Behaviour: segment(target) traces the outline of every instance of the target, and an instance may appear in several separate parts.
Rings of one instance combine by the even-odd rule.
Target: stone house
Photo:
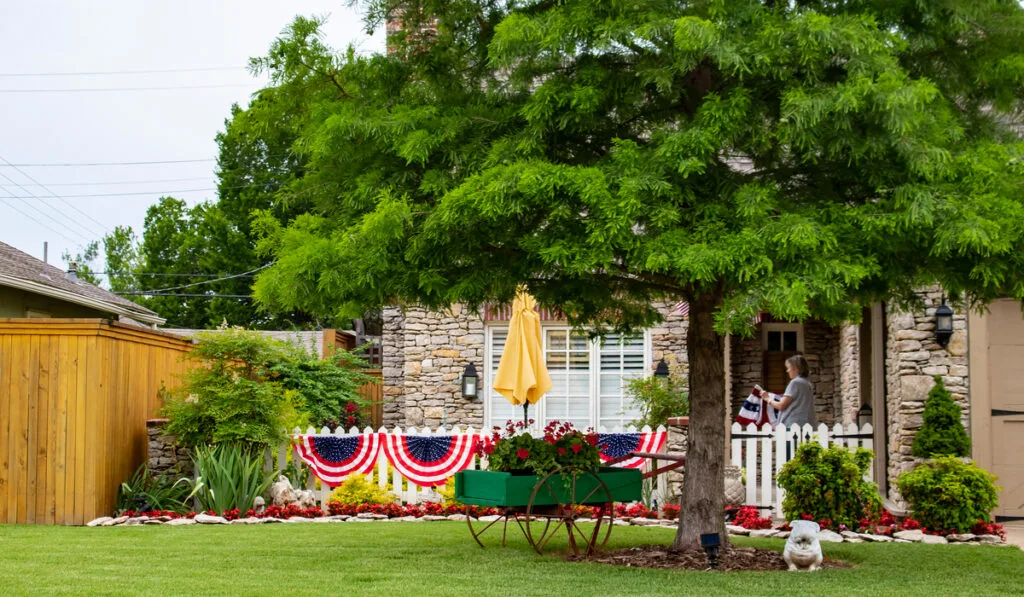
[[[1003,489],[998,517],[1024,517],[1024,434],[1017,430],[1024,421],[1024,323],[1019,302],[998,300],[984,316],[955,309],[953,335],[944,347],[935,338],[935,313],[942,297],[938,288],[920,291],[926,310],[907,313],[880,303],[864,309],[861,323],[833,327],[822,321],[782,322],[764,317],[751,338],[730,337],[726,343],[727,394],[734,416],[755,382],[777,393],[785,389],[784,359],[799,352],[809,360],[819,423],[854,423],[861,405],[871,405],[876,445],[875,481],[893,504],[901,504],[894,480],[915,464],[911,447],[934,376],[939,375],[962,408],[964,424],[972,438],[973,456],[981,466],[998,475]],[[384,425],[488,427],[522,415],[489,387],[504,345],[510,309],[486,308],[479,314],[457,304],[445,313],[429,312],[417,307],[384,309],[382,334]],[[685,337],[688,321],[679,306],[659,305],[665,322],[631,337],[608,337],[592,341],[573,332],[555,311],[540,311],[546,360],[555,387],[531,411],[531,416],[543,422],[555,419],[611,430],[626,424],[637,415],[623,389],[622,379],[650,374],[663,358],[673,372],[685,377],[688,371]],[[474,364],[481,378],[479,399],[462,398],[460,379],[467,364]]]

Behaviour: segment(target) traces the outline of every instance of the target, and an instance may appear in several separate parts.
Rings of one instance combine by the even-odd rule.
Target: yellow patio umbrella
[[[542,348],[540,318],[535,310],[536,300],[523,289],[519,289],[513,303],[507,339],[495,377],[493,389],[500,393],[514,405],[524,405],[524,424],[529,420],[527,416],[529,405],[535,403],[553,386],[546,367]]]

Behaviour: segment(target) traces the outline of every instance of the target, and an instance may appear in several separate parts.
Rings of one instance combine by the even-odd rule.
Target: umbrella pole
[[[527,402],[523,404],[524,416],[524,427],[528,427],[528,411],[529,403]]]

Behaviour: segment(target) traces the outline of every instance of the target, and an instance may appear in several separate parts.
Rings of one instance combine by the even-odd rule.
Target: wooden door
[[[991,441],[991,472],[999,478],[997,482],[1002,488],[999,507],[995,514],[1003,518],[1024,518],[1024,320],[1019,302],[1010,300],[1002,300],[992,304],[989,323],[988,370],[991,404],[991,437],[975,437],[973,441]]]

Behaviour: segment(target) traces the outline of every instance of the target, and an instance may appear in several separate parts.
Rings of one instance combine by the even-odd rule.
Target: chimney
[[[48,264],[48,242],[44,240],[43,253],[43,260],[45,264]]]
[[[74,282],[78,282],[77,270],[78,272],[78,265],[74,262],[69,262],[68,270],[66,274],[66,278]]]

